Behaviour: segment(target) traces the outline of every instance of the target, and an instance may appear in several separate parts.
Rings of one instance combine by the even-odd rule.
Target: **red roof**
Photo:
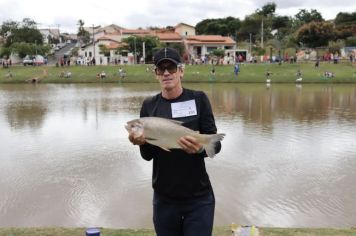
[[[156,35],[159,39],[164,41],[171,40],[180,40],[178,41],[182,40],[182,38],[178,33],[172,32],[160,33],[162,32],[158,33],[157,31]]]
[[[126,30],[121,30],[122,34],[150,34],[151,32],[150,30],[146,30],[132,29],[124,29]]]
[[[229,44],[234,45],[236,42],[229,37],[217,35],[196,35],[194,36],[188,36],[187,38],[188,44],[225,44],[223,45]]]

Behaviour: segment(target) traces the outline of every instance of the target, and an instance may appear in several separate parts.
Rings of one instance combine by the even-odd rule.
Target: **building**
[[[39,30],[42,35],[43,39],[43,43],[49,44],[51,38],[56,40],[56,41],[60,42],[61,38],[60,40],[60,33],[59,29],[53,29],[47,28],[49,29],[39,29]]]
[[[181,44],[185,51],[184,59],[188,61],[206,56],[216,49],[225,49],[228,55],[235,58],[237,54],[235,41],[229,37],[217,35],[196,35],[195,27],[184,23],[181,23],[170,29],[149,30],[137,29],[126,29],[122,27],[114,25],[110,25],[105,27],[91,27],[84,28],[89,31],[91,28],[93,37],[95,43],[92,42],[82,46],[82,47],[79,51],[79,55],[83,57],[87,57],[91,58],[95,56],[95,61],[98,63],[103,56],[100,51],[100,45],[104,45],[111,53],[107,53],[106,58],[103,63],[104,64],[112,63],[116,59],[120,60],[121,64],[125,61],[130,64],[134,61],[132,56],[132,52],[130,52],[124,57],[121,55],[117,55],[118,49],[123,46],[122,39],[132,36],[140,37],[149,35],[158,37],[160,41],[168,46],[172,44]]]

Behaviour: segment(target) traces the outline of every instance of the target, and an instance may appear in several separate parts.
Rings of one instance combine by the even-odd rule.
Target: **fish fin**
[[[184,122],[176,120],[170,119],[168,119],[169,121],[178,125],[182,125]]]
[[[160,148],[168,152],[170,152],[172,151],[167,148],[159,146]]]
[[[224,139],[225,134],[221,133],[220,134],[216,134],[210,135],[212,137],[210,137],[208,145],[204,146],[206,152],[209,157],[212,158],[216,155],[215,150],[216,143]]]
[[[146,140],[151,141],[156,141],[158,139],[147,137],[145,137]]]

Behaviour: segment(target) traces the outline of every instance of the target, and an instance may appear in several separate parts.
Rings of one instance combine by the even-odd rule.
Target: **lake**
[[[152,163],[141,158],[137,147],[130,144],[124,126],[127,121],[138,117],[143,98],[159,93],[159,84],[32,84],[10,85],[2,84],[0,88],[0,227],[43,227],[48,226],[81,227],[96,226],[116,228],[152,228],[152,190],[151,185]],[[216,195],[215,225],[228,225],[232,222],[262,226],[289,227],[354,227],[356,220],[356,122],[356,84],[336,85],[252,84],[187,84],[186,88],[204,90],[210,98],[219,132],[226,133],[221,152],[214,159],[206,158],[207,169]]]

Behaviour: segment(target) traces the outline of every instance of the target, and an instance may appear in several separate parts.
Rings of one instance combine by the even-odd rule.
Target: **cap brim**
[[[156,62],[156,66],[157,65],[162,62],[166,60],[170,61],[176,64],[177,66],[180,62],[177,61],[171,58],[163,58],[159,60]]]

